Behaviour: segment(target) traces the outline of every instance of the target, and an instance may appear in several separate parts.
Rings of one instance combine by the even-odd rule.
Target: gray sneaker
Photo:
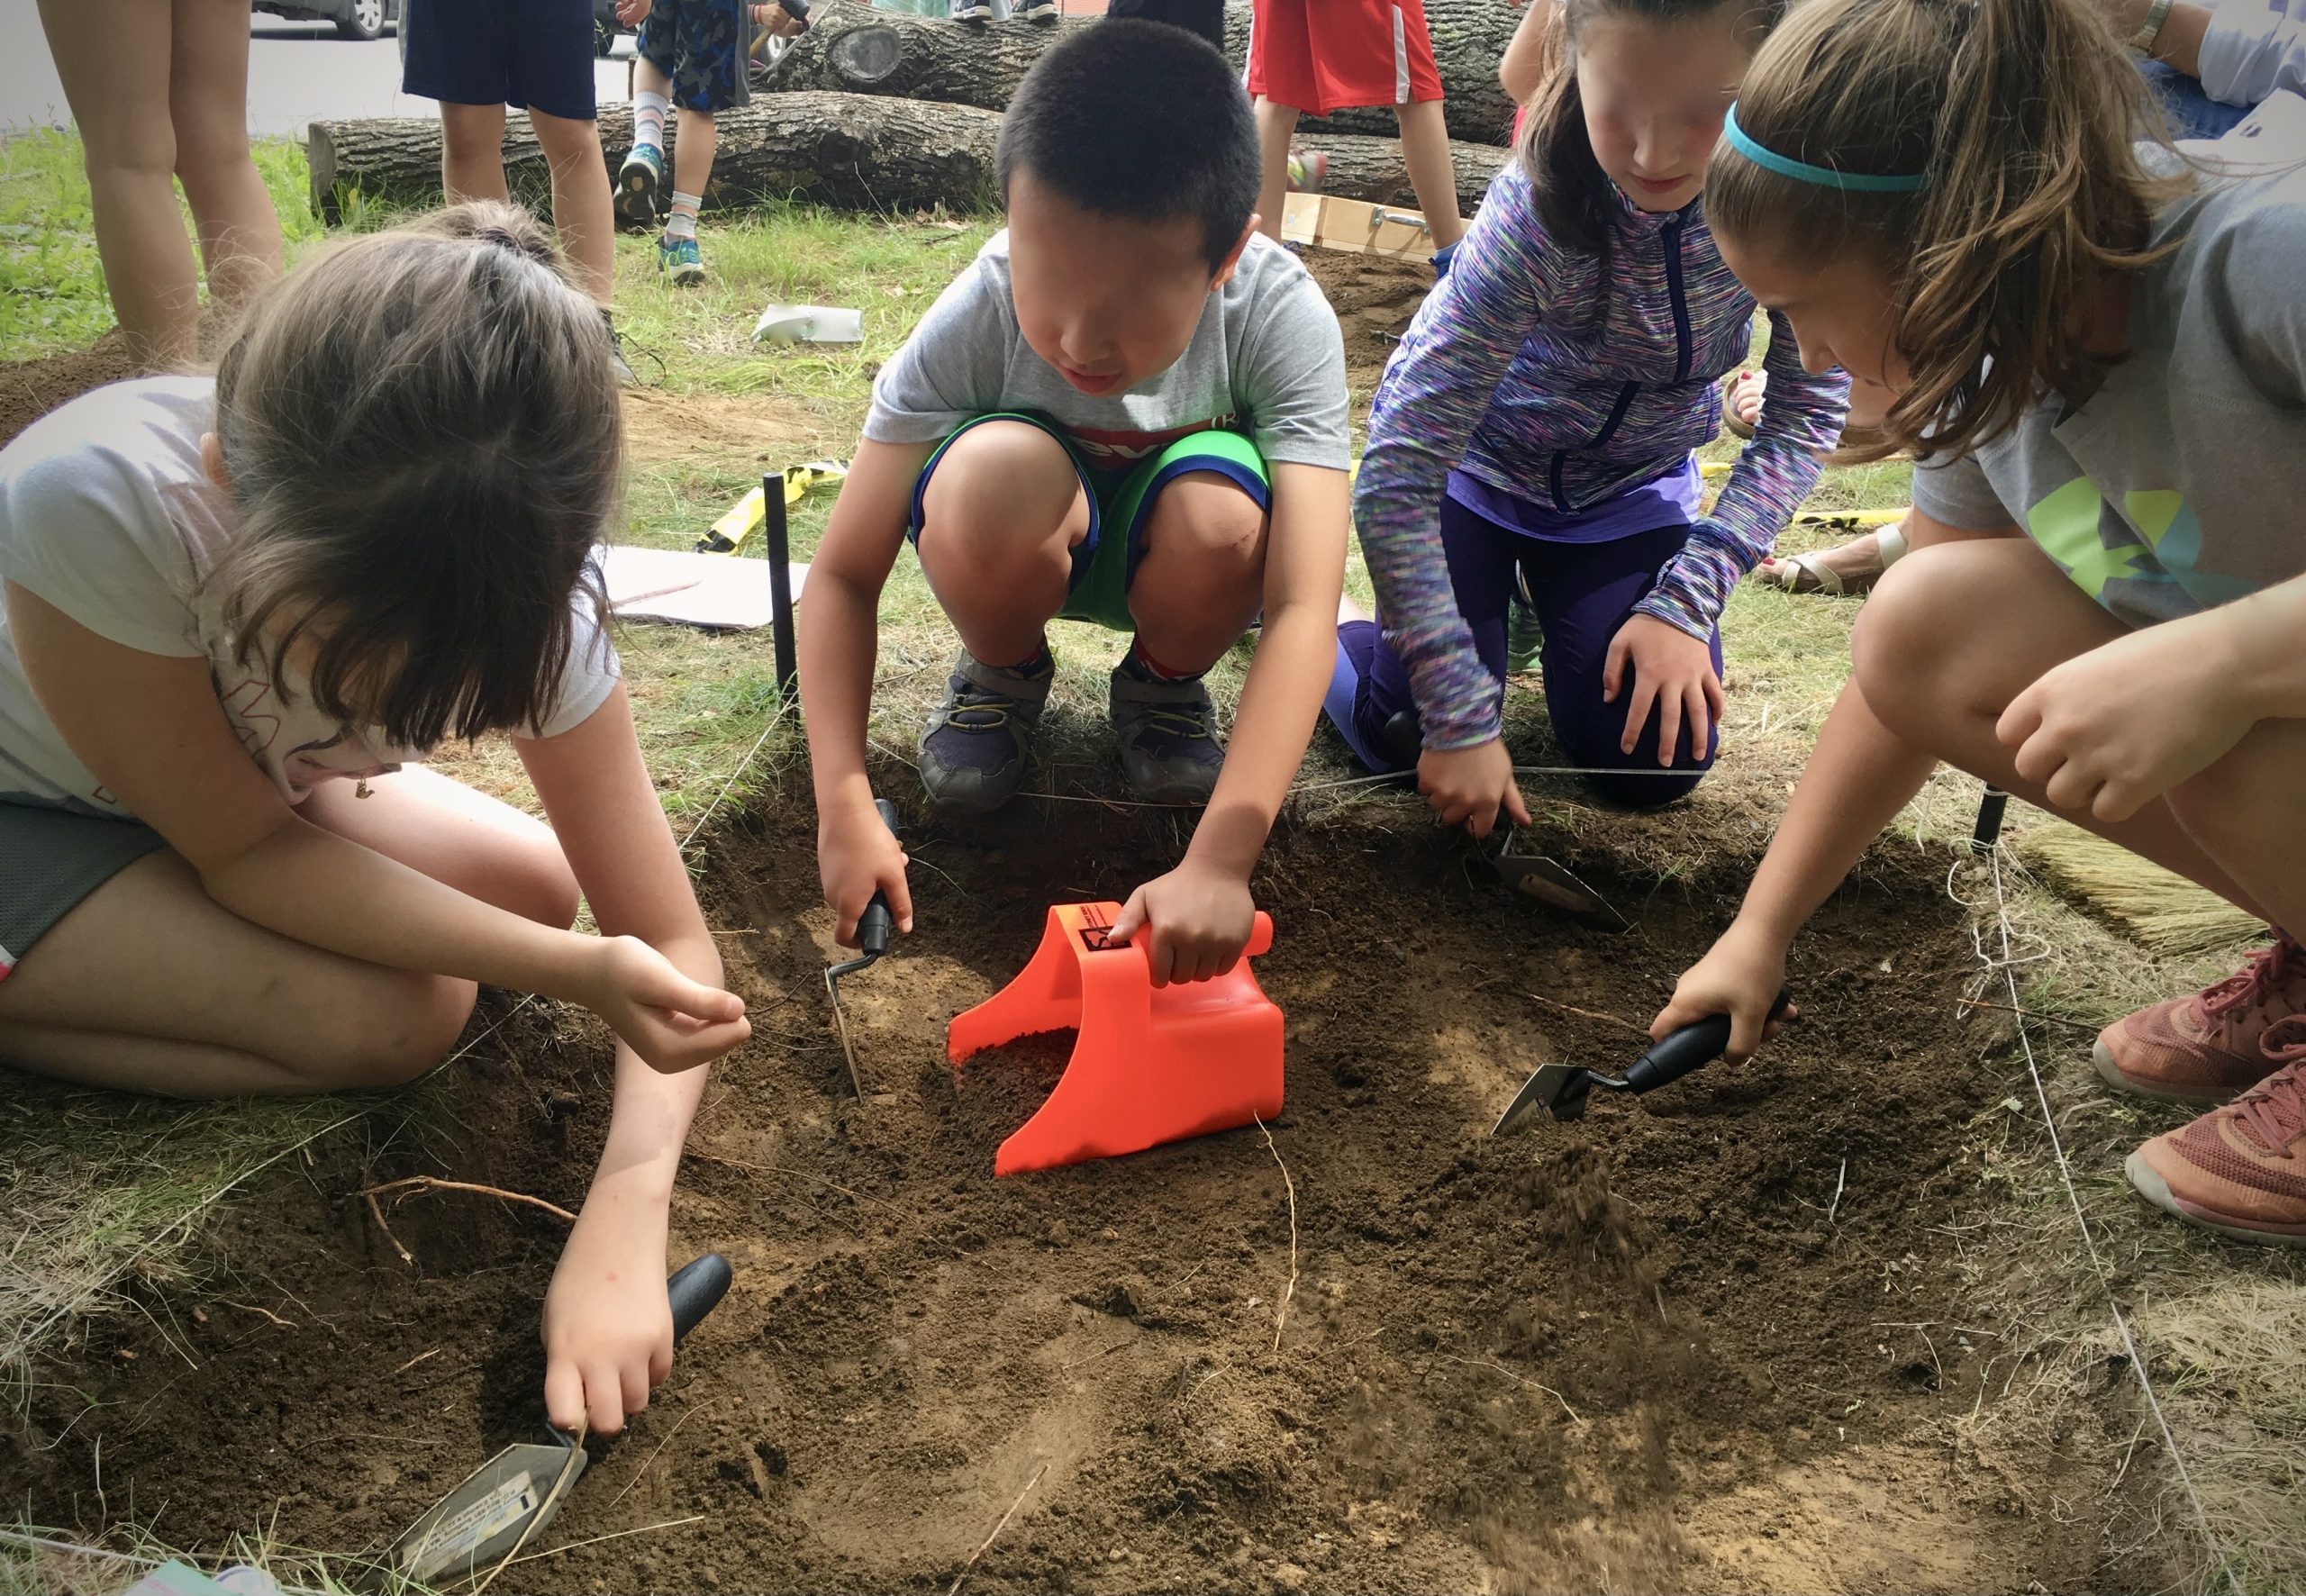
[[[1124,775],[1130,787],[1149,803],[1205,804],[1214,790],[1224,756],[1215,734],[1213,704],[1201,678],[1170,682],[1141,675],[1126,659],[1111,676],[1110,712],[1120,748]]]
[[[919,746],[919,771],[927,796],[936,805],[953,812],[980,814],[997,809],[1015,793],[1027,766],[1030,737],[1046,703],[1053,677],[1053,661],[1029,674],[987,666],[963,650],[956,658],[945,697],[929,721]]]

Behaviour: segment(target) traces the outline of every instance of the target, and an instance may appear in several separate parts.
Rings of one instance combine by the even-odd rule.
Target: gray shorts
[[[159,833],[137,822],[0,800],[0,978],[57,921],[126,866],[166,846]]]

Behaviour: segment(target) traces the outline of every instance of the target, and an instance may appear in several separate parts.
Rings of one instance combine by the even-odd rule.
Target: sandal
[[[1769,559],[1756,567],[1754,575],[1757,581],[1797,594],[1816,593],[1836,597],[1860,594],[1869,590],[1889,567],[1906,552],[1906,540],[1902,527],[1886,527],[1832,549]],[[1831,558],[1863,544],[1872,544],[1878,562],[1870,569],[1844,574],[1826,563]]]

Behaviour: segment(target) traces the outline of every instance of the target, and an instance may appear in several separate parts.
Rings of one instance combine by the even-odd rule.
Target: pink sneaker
[[[2268,1030],[2283,1021],[2306,1013],[2306,949],[2284,932],[2270,947],[2254,952],[2244,970],[2193,995],[2160,1002],[2118,1020],[2101,1032],[2093,1055],[2098,1072],[2111,1086],[2147,1096],[2201,1104],[2220,1103],[2265,1079],[2280,1066],[2261,1045]]]
[[[2306,1247],[2306,1042],[2265,1051],[2282,1067],[2223,1107],[2216,1108],[2189,1124],[2147,1142],[2129,1156],[2125,1172],[2146,1200],[2181,1219],[2238,1239]],[[2294,1033],[2306,1020],[2283,1021]]]

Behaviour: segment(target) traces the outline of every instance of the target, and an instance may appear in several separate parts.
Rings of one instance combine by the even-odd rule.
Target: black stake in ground
[[[770,472],[763,476],[763,532],[769,567],[774,661],[782,703],[789,707],[795,701],[797,676],[794,610],[790,575],[788,527],[783,474]]]
[[[1972,840],[1973,851],[1979,854],[1990,853],[1995,846],[2002,830],[2009,794],[1988,783],[1984,788]]]

